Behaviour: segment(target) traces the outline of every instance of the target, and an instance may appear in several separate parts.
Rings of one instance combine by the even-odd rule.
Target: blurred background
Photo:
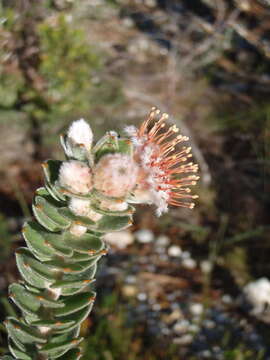
[[[7,298],[7,286],[18,278],[14,257],[14,249],[24,243],[20,231],[23,222],[31,216],[31,202],[35,189],[42,184],[41,162],[48,158],[63,158],[58,139],[73,119],[83,117],[89,121],[97,139],[108,129],[120,130],[127,124],[139,124],[153,105],[171,114],[170,121],[177,124],[183,134],[189,136],[195,159],[200,167],[201,179],[196,191],[201,196],[194,211],[175,208],[158,219],[150,207],[139,206],[132,230],[106,235],[111,247],[109,255],[100,264],[97,283],[98,298],[90,318],[83,323],[82,332],[86,339],[84,360],[194,360],[198,359],[253,360],[270,359],[270,238],[269,234],[270,182],[270,0],[0,0],[0,292],[0,319],[15,312]],[[5,328],[0,325],[0,355],[7,351]]]

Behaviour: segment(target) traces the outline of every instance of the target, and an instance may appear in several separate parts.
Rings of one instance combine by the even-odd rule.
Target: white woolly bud
[[[86,194],[90,192],[92,188],[92,176],[91,169],[85,164],[83,162],[72,160],[73,161],[64,162],[60,168],[59,177],[60,186],[68,188],[71,191],[77,194]]]
[[[123,197],[127,195],[135,186],[138,172],[138,166],[130,156],[121,154],[110,154],[102,157],[98,163],[95,170],[94,175],[94,187],[102,193],[107,196],[114,197]]]
[[[52,329],[49,327],[45,326],[42,326],[38,327],[38,328],[41,333],[41,334],[45,335]]]
[[[48,290],[50,297],[54,299],[55,300],[56,300],[60,297],[62,290],[61,288],[51,288],[49,285],[47,289]]]
[[[100,206],[102,209],[112,211],[123,211],[127,210],[128,206],[128,204],[127,203],[123,201],[124,202],[118,202],[107,200],[103,200],[102,202],[101,200]]]
[[[75,214],[80,216],[84,216],[89,218],[94,221],[97,221],[101,219],[102,218],[102,214],[100,214],[91,209],[90,205],[90,201],[86,199],[71,198],[69,205],[70,210]]]
[[[71,199],[69,205],[70,210],[76,215],[81,216],[87,216],[88,213],[90,208],[90,201],[86,199],[72,198]]]
[[[89,218],[93,221],[98,221],[104,216],[101,214],[96,212],[90,208],[89,211],[88,215],[86,216]]]
[[[86,233],[87,229],[85,226],[73,224],[73,226],[72,224],[69,230],[71,234],[77,237],[79,237]]]
[[[69,128],[67,136],[74,144],[80,145],[84,145],[87,150],[90,150],[92,145],[93,138],[93,134],[91,128],[87,122],[83,119],[79,119],[81,120],[74,121]]]

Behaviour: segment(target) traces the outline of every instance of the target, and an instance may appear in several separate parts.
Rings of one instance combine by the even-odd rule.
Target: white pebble
[[[140,293],[137,295],[137,299],[140,301],[146,301],[147,299],[147,295],[144,293]]]
[[[180,337],[174,338],[173,341],[174,344],[182,345],[186,345],[190,344],[193,340],[193,336],[190,334],[186,334]]]
[[[137,277],[133,275],[129,275],[125,278],[125,282],[128,284],[135,284],[137,281]]]
[[[204,274],[207,274],[211,272],[212,270],[212,264],[211,262],[207,260],[203,260],[200,264],[201,269]]]
[[[159,259],[160,257],[160,260],[165,262],[168,261],[168,256],[165,254],[160,254]]]
[[[135,232],[135,236],[140,243],[149,243],[153,241],[154,239],[154,235],[152,231],[148,229],[142,229]]]
[[[160,311],[161,309],[161,305],[157,303],[156,303],[152,306],[152,310],[155,311]]]
[[[196,261],[194,259],[190,258],[187,258],[183,260],[182,265],[187,268],[189,269],[193,269],[196,268]]]
[[[161,330],[162,334],[166,336],[166,335],[170,335],[170,331],[169,328],[165,327],[164,326]]]
[[[175,323],[173,327],[173,331],[178,334],[180,334],[187,331],[189,327],[190,324],[189,321],[185,320],[180,320]]]
[[[212,320],[207,319],[203,321],[203,324],[206,328],[211,329],[215,327],[216,325],[214,321]]]
[[[198,316],[202,314],[204,309],[202,304],[198,303],[194,303],[192,304],[191,304],[189,308],[191,313],[194,315],[197,315]]]
[[[193,333],[197,333],[200,329],[200,327],[199,326],[195,324],[191,324],[189,327],[189,331]]]
[[[222,299],[223,303],[227,304],[231,304],[232,302],[233,301],[231,296],[227,294],[226,294],[222,296]]]
[[[165,246],[169,245],[170,241],[169,237],[165,235],[161,235],[159,236],[158,236],[156,241],[156,245],[160,247],[167,247]]]
[[[130,18],[124,18],[122,21],[123,26],[127,27],[128,28],[132,28],[134,25],[134,21]]]
[[[182,258],[184,259],[188,259],[192,256],[191,255],[189,251],[184,251],[182,254]]]
[[[255,315],[259,315],[263,313],[266,307],[270,305],[270,281],[265,277],[264,277],[249,283],[244,287],[243,291],[249,303],[253,304],[253,308],[252,313]]]
[[[182,249],[179,247],[181,246],[173,245],[169,247],[168,250],[168,255],[172,257],[180,257],[182,254]]]
[[[157,6],[156,0],[145,0],[145,5],[152,8],[156,6]]]
[[[210,350],[203,350],[201,353],[201,355],[205,358],[210,358],[211,357],[211,353]]]

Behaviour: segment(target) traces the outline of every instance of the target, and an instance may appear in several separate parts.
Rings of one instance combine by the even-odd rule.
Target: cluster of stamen
[[[159,109],[152,108],[148,117],[143,123],[139,129],[131,128],[126,129],[131,137],[135,147],[135,158],[139,163],[145,172],[144,184],[138,184],[138,186],[143,186],[151,191],[154,197],[153,201],[158,207],[157,212],[160,214],[167,211],[168,205],[180,206],[190,208],[194,207],[192,200],[199,196],[190,194],[191,191],[190,186],[196,185],[199,176],[195,175],[198,171],[198,165],[188,160],[192,159],[191,148],[184,146],[178,151],[178,144],[189,140],[188,136],[176,135],[179,131],[176,125],[170,126],[166,131],[166,121],[169,115],[165,113],[161,114]]]

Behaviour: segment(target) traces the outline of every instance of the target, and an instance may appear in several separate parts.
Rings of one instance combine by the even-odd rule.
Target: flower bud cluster
[[[190,209],[194,207],[192,200],[197,198],[197,194],[192,196],[190,186],[195,185],[199,177],[195,174],[198,170],[198,165],[189,160],[192,156],[190,147],[177,145],[188,140],[186,136],[177,134],[179,129],[174,125],[167,128],[165,122],[168,118],[168,114],[160,114],[159,110],[153,108],[148,117],[138,129],[131,125],[125,129],[130,139],[122,139],[131,149],[127,151],[119,146],[117,133],[108,132],[92,149],[93,135],[91,128],[83,119],[74,122],[70,127],[66,137],[62,138],[63,147],[69,160],[63,162],[59,172],[59,183],[64,193],[70,197],[69,208],[75,215],[87,217],[94,222],[100,221],[103,216],[103,211],[120,212],[128,209],[128,202],[155,204],[157,208],[157,215],[167,212],[169,205],[185,207]],[[70,230],[74,235],[79,236],[88,230],[75,223]]]
[[[132,157],[128,155],[116,152],[103,155],[98,161],[94,161],[95,154],[92,148],[93,135],[90,126],[82,119],[73,123],[69,128],[65,142],[65,148],[66,154],[70,159],[61,165],[59,173],[59,183],[64,193],[70,195],[69,208],[75,215],[87,217],[95,222],[100,221],[103,215],[93,210],[91,206],[92,201],[96,201],[96,197],[100,196],[98,204],[101,210],[114,211],[124,211],[129,207],[125,200],[136,186],[138,167]],[[76,236],[81,236],[87,231],[86,227],[74,223],[70,228],[70,232]],[[76,152],[78,146],[83,147],[87,155],[83,160],[74,159]],[[93,194],[96,194],[93,200]]]

